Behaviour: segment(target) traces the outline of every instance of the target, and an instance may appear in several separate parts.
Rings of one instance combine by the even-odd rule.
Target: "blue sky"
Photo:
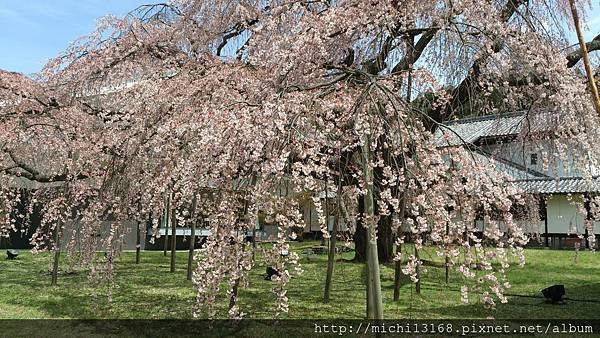
[[[97,20],[107,14],[124,15],[142,4],[154,3],[154,0],[0,0],[0,69],[21,72],[27,74],[33,73],[40,70],[49,58],[55,56],[77,38],[87,34],[94,30]]]
[[[593,0],[592,3],[592,7],[590,11],[588,11],[585,23],[587,27],[584,27],[585,30],[584,35],[586,41],[589,41],[599,34],[600,34],[600,0]],[[573,31],[572,36],[573,43],[577,43],[577,39],[576,35]]]
[[[77,38],[90,32],[95,28],[96,20],[108,14],[123,15],[140,5],[157,2],[157,0],[30,0],[0,0],[0,69],[15,71],[30,74],[40,70],[47,60],[66,48],[68,44]],[[596,0],[592,2],[594,7],[588,15],[586,37],[588,41],[600,32],[600,2]],[[573,33],[573,44],[577,41]]]

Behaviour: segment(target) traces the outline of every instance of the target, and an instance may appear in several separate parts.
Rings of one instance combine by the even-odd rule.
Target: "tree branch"
[[[420,57],[430,42],[439,30],[439,27],[434,22],[433,26],[422,34],[418,41],[414,46],[413,50],[406,55],[398,64],[396,64],[392,70],[392,73],[408,70],[410,66],[416,62]]]
[[[217,48],[216,52],[217,56],[221,56],[222,49],[224,48],[231,39],[238,36],[248,28],[252,26],[258,22],[258,19],[251,19],[253,20],[248,20],[244,23],[237,23],[230,31],[225,33],[222,38],[221,42]]]
[[[567,67],[570,68],[574,66],[581,60],[583,56],[581,48],[578,48],[577,50],[567,55],[567,61],[568,59]],[[591,41],[586,43],[587,51],[590,52],[600,50],[600,34],[599,34]]]
[[[42,183],[57,182],[66,181],[69,179],[69,175],[67,173],[51,175],[42,174],[35,168],[26,163],[14,155],[13,151],[5,148],[5,151],[13,162],[16,164],[7,168],[3,169],[3,171],[9,174],[16,176],[24,177],[30,180]],[[71,178],[78,179],[84,179],[90,176],[80,173]],[[22,170],[20,171],[14,170],[18,168]]]
[[[503,41],[498,39],[494,43],[492,47],[492,53],[483,55],[474,62],[468,74],[459,85],[455,88],[451,102],[452,111],[456,110],[461,105],[469,100],[469,94],[473,84],[477,84],[477,79],[481,72],[481,68],[486,62],[488,57],[492,54],[498,53],[501,49],[503,45]],[[499,20],[503,22],[507,22],[522,4],[527,3],[529,0],[509,0],[499,16]]]

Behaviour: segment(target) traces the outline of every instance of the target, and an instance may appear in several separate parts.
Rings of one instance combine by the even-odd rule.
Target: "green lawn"
[[[0,318],[9,319],[36,318],[100,318],[145,319],[192,318],[192,310],[195,303],[195,294],[192,284],[185,279],[187,252],[178,252],[176,273],[169,273],[169,259],[160,252],[142,252],[142,264],[135,265],[135,253],[124,252],[117,262],[117,276],[110,301],[107,286],[93,287],[88,283],[88,272],[84,270],[69,274],[63,272],[59,277],[59,285],[51,288],[49,270],[52,258],[47,254],[33,255],[23,252],[16,261],[0,260]],[[386,318],[432,319],[467,318],[485,318],[490,316],[501,319],[561,319],[584,319],[600,318],[600,256],[586,251],[579,252],[576,264],[574,251],[556,250],[526,249],[527,262],[525,268],[512,267],[508,277],[513,287],[507,292],[514,295],[539,296],[541,289],[552,284],[564,284],[568,298],[595,301],[587,302],[569,300],[561,305],[546,304],[542,298],[511,296],[508,304],[499,304],[495,311],[485,310],[474,296],[469,306],[461,303],[459,290],[462,282],[457,272],[451,271],[450,284],[444,284],[444,269],[428,266],[423,276],[422,293],[418,296],[408,279],[403,279],[400,302],[393,302],[393,266],[381,266]],[[293,278],[289,286],[290,312],[283,318],[363,318],[365,311],[365,293],[361,278],[364,265],[343,261],[336,262],[331,302],[327,305],[322,302],[327,255],[300,255],[304,273]],[[241,306],[248,318],[273,318],[274,295],[270,292],[271,282],[262,278],[266,266],[259,266],[251,271],[249,287],[240,291]],[[300,252],[304,248],[318,244],[314,242],[295,243],[294,249]],[[421,258],[435,260],[431,253],[423,252]],[[337,258],[351,258],[354,253],[347,253]],[[225,300],[219,315],[225,316]]]

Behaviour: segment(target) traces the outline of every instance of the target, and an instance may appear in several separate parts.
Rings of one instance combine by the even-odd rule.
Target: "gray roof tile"
[[[518,187],[529,193],[550,194],[584,193],[587,192],[600,192],[600,178],[594,178],[589,180],[579,177],[571,177],[567,178],[542,178],[518,180],[512,181]]]
[[[534,114],[528,118],[524,112],[477,117],[447,122],[436,131],[435,135],[436,145],[441,148],[451,146],[459,146],[467,144],[473,145],[482,138],[489,137],[498,137],[518,134],[525,129],[530,132],[550,130],[549,124],[560,125],[560,119],[552,114],[545,114],[543,120]],[[600,177],[595,177],[589,180],[579,177],[564,177],[560,178],[545,177],[539,173],[524,169],[509,161],[500,159],[494,159],[492,155],[479,151],[472,152],[476,161],[490,165],[495,170],[509,176],[509,181],[513,183],[527,193],[548,194],[560,194],[594,192],[600,192]]]
[[[519,133],[525,116],[523,112],[517,112],[508,114],[484,116],[475,118],[471,118],[448,122],[443,126],[437,129],[435,134],[436,144],[438,147],[455,146],[467,143],[474,143],[483,137],[491,137],[511,135]]]

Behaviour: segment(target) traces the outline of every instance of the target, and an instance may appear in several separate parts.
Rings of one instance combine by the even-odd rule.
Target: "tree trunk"
[[[360,263],[366,263],[367,234],[363,218],[359,217],[357,220],[356,228],[353,235],[353,239],[355,246],[355,252],[354,261]],[[359,195],[358,200],[358,211],[359,215],[364,215],[365,211],[364,197]]]
[[[236,278],[233,285],[232,292],[230,296],[229,309],[230,311],[235,306],[237,299],[239,287],[240,279],[243,277],[239,276],[241,277]],[[248,210],[249,204],[247,198],[247,194],[245,194],[244,199],[243,217],[242,222],[248,222],[248,227],[251,223],[248,219]],[[254,237],[255,235],[255,229],[257,225],[253,224],[253,245],[255,245]],[[242,251],[245,251],[246,243],[242,241],[241,246]],[[254,258],[254,250],[253,252],[253,260]],[[239,267],[239,260],[238,262],[238,269]]]
[[[231,310],[235,305],[238,294],[239,284],[239,278],[235,280],[234,284],[230,298],[229,306],[229,310]]]
[[[177,221],[175,215],[175,210],[172,211],[171,222],[172,227],[171,230],[171,250],[170,267],[170,271],[171,273],[175,272],[176,252],[176,227]]]
[[[230,297],[229,308],[227,309],[231,310],[235,305],[237,300],[238,295],[239,285],[241,277],[239,277],[235,279],[234,283]],[[242,243],[242,249],[243,251],[245,247],[245,243]]]
[[[393,262],[393,244],[392,221],[391,215],[387,215],[385,216],[380,216],[377,227],[377,247],[378,259],[380,264],[387,264]]]
[[[192,218],[191,225],[190,242],[188,258],[187,271],[187,279],[192,281],[193,265],[194,254],[195,244],[195,235],[196,225],[195,212],[197,201],[196,196],[194,196],[192,204],[191,217]]]
[[[51,283],[52,287],[57,285],[57,281],[59,265],[60,254],[61,250],[60,245],[60,230],[61,228],[59,224],[57,224],[54,235],[55,248],[54,249],[53,267],[52,274]]]
[[[231,295],[230,294],[229,308],[227,309],[231,310],[235,305],[237,300],[238,295],[239,285],[241,277],[239,277],[235,279]],[[242,251],[243,251],[245,247],[245,243],[242,243]]]
[[[376,234],[376,225],[373,224],[375,211],[374,207],[373,184],[373,173],[371,165],[371,155],[370,142],[368,139],[362,147],[363,159],[363,173],[367,192],[364,197],[365,201],[365,205],[367,228],[367,274],[368,278],[367,295],[368,310],[367,319],[383,319],[383,309],[380,276],[378,254]]]
[[[137,231],[136,240],[136,264],[139,264],[140,262],[141,248],[141,231],[140,222],[137,222],[136,231]]]
[[[379,221],[377,227],[378,234],[377,238],[378,250],[378,259],[380,263],[391,263],[393,260],[393,235],[391,229],[391,218],[388,216],[382,216]],[[363,225],[361,220],[358,221],[353,237],[353,239],[355,246],[355,254],[354,261],[363,263],[366,262],[367,234],[365,227]],[[360,214],[364,213],[364,203],[359,201],[359,212]]]
[[[377,226],[378,259],[380,264],[385,264],[393,262],[393,239],[391,215],[386,216],[380,216]],[[354,234],[355,246],[355,257],[354,261],[359,262],[365,262],[366,260],[367,235],[366,231],[358,231],[358,227]],[[379,189],[374,192],[374,206],[375,212],[379,213],[378,199],[380,198],[378,193]],[[375,176],[383,175],[376,171]],[[359,210],[359,213],[363,214],[364,210]],[[359,209],[361,207],[359,202]]]

